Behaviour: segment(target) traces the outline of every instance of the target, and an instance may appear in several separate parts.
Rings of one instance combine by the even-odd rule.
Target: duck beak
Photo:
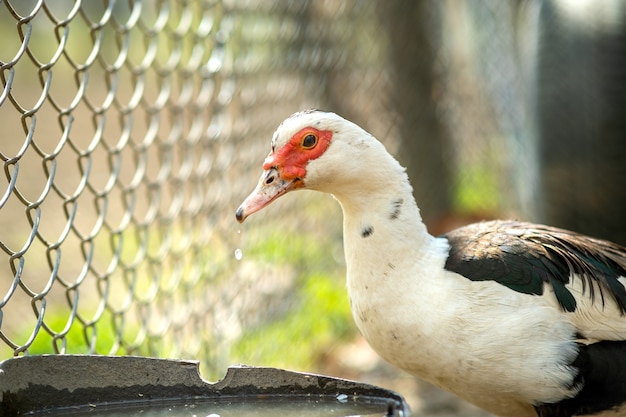
[[[250,215],[262,209],[281,196],[292,190],[302,186],[302,182],[300,178],[286,179],[282,178],[277,167],[271,167],[263,172],[256,187],[252,192],[239,207],[236,212],[236,220],[241,223]]]

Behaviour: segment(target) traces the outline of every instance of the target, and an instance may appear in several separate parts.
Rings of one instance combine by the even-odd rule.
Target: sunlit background
[[[368,129],[407,167],[424,220],[435,235],[470,221],[502,217],[544,222],[626,244],[626,3],[619,0],[589,1],[564,0],[292,1],[237,0],[211,1],[133,1],[5,0],[0,2],[0,155],[4,172],[0,187],[0,359],[29,354],[60,353],[128,354],[200,360],[204,378],[218,380],[230,363],[273,366],[362,380],[397,390],[409,400],[416,416],[488,415],[385,365],[363,342],[351,320],[345,287],[340,208],[330,196],[302,191],[284,198],[239,226],[233,212],[256,183],[274,128],[292,112],[311,107],[334,111]]]

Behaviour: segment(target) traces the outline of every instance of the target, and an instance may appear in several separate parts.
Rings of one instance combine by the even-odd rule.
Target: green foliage
[[[335,277],[320,275],[312,275],[306,279],[304,284],[297,293],[296,302],[289,313],[282,318],[245,334],[236,345],[233,352],[234,362],[294,369],[311,370],[322,353],[332,346],[354,334],[354,327],[351,321],[350,311],[343,279],[339,280]]]
[[[460,171],[457,179],[454,195],[454,204],[455,210],[461,213],[490,212],[497,212],[500,206],[500,191],[498,179],[493,170],[486,167],[476,167]]]
[[[79,323],[74,322],[67,331],[64,338],[58,338],[54,341],[52,336],[43,328],[38,332],[28,350],[29,354],[33,355],[57,353],[54,348],[55,345],[58,351],[63,351],[68,354],[84,354],[88,353],[88,348],[84,337],[83,328]],[[47,315],[45,319],[46,325],[52,330],[59,333],[64,330],[67,324],[67,318],[65,315],[58,314],[54,315]],[[106,335],[98,335],[98,340],[101,336],[104,341]],[[29,336],[25,335],[19,339],[25,339]]]
[[[115,329],[109,313],[105,312],[101,318],[91,326],[84,327],[78,320],[73,321],[67,330],[67,314],[47,314],[45,320],[46,326],[56,334],[63,334],[63,337],[54,338],[43,328],[38,332],[28,350],[28,354],[33,355],[58,353],[73,354],[103,353],[111,351],[118,342]],[[25,329],[25,334],[18,338],[18,340],[26,340],[29,336],[30,329]],[[121,355],[128,353],[122,348],[117,350],[114,354]],[[128,331],[135,335],[137,329]],[[90,345],[94,346],[90,352]],[[140,351],[133,354],[142,354]]]
[[[324,247],[322,242],[323,238],[316,240],[316,236],[306,233],[295,233],[288,234],[280,232],[265,230],[262,234],[264,238],[253,239],[258,244],[246,251],[246,256],[256,259],[273,263],[288,263],[296,267],[302,272],[314,271],[319,272],[330,273],[335,266],[328,247]]]
[[[289,263],[298,273],[296,280],[296,288],[290,307],[286,313],[271,322],[245,332],[233,348],[231,361],[255,365],[270,366],[311,371],[321,354],[337,343],[354,335],[356,328],[352,321],[348,298],[345,286],[345,271],[332,256],[332,248],[327,238],[316,238],[315,233],[294,233],[285,238],[285,233],[272,233],[257,246],[249,250],[246,256],[274,263]]]

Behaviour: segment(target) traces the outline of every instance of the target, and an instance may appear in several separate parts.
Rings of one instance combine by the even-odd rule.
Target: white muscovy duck
[[[624,415],[626,409],[618,411],[626,400],[626,249],[613,243],[546,226],[510,221],[492,221],[473,224],[438,237],[431,236],[423,223],[406,172],[381,143],[363,129],[333,113],[309,109],[290,116],[276,129],[259,183],[235,213],[239,222],[289,191],[305,188],[330,193],[340,202],[344,217],[343,227],[348,289],[353,317],[366,340],[387,361],[497,415],[517,417],[533,416]]]

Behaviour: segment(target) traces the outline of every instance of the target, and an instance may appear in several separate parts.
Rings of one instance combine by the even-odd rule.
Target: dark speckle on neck
[[[393,200],[391,206],[391,211],[388,217],[392,220],[394,220],[398,218],[401,212],[401,207],[404,202],[403,198],[400,198]]]
[[[366,238],[372,235],[374,231],[374,229],[372,226],[368,225],[367,225],[363,227],[361,231],[361,236],[364,238]]]

